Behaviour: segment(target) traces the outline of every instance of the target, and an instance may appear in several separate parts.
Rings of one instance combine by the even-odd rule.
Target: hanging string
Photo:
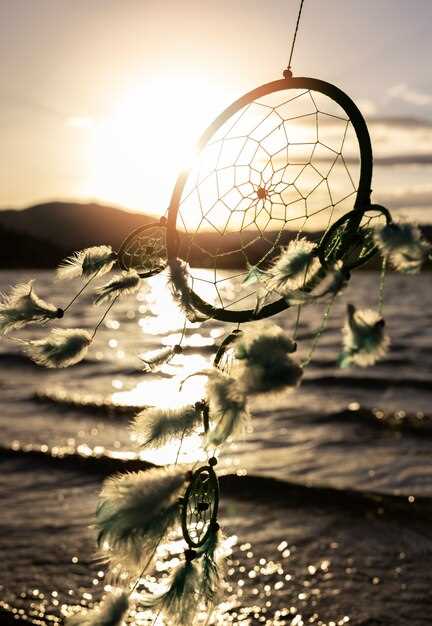
[[[99,328],[104,321],[108,314],[111,309],[119,298],[118,294],[109,305],[101,318],[94,329],[92,336],[92,340],[94,339],[96,335]]]
[[[67,305],[63,310],[65,313],[79,297],[97,276],[97,274],[93,274],[90,278],[77,293]]]
[[[293,341],[295,341],[297,336],[297,333],[299,328],[300,320],[302,310],[302,306],[300,303],[297,307],[297,311],[295,325],[293,333]],[[304,273],[302,289],[304,289],[311,261],[311,259],[309,259]],[[300,232],[300,230],[296,238],[296,240]]]
[[[384,292],[386,273],[387,261],[387,257],[383,257],[380,275],[379,293],[378,310],[380,316],[382,316],[384,301]]]
[[[288,65],[286,69],[283,74],[285,78],[292,78],[292,72],[291,67],[294,50],[298,31],[299,30],[299,26],[302,10],[303,8],[304,0],[301,0],[298,14],[297,19],[295,30],[291,47]]]
[[[164,528],[149,558],[141,571],[132,587],[128,594],[128,598],[132,595],[137,588],[152,560],[155,555],[165,533],[165,528]]]
[[[301,313],[302,309],[302,305],[301,304],[297,306],[297,311],[295,324],[293,334],[293,341],[295,341],[297,336],[297,333],[299,328]]]
[[[325,329],[330,313],[332,307],[335,301],[337,294],[335,294],[329,302],[325,310],[320,326],[317,331],[315,335],[309,352],[305,360],[300,364],[304,369],[311,361],[319,340]]]
[[[155,626],[156,622],[157,622],[162,610],[162,605],[159,609],[153,622],[152,621],[152,626]]]
[[[186,430],[186,427],[182,432],[182,433],[179,445],[177,452],[175,461],[175,465],[177,465],[179,458]]]

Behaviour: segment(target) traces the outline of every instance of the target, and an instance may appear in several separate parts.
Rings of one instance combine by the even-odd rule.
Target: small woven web
[[[205,473],[200,473],[197,479],[193,489],[186,504],[187,508],[186,515],[187,526],[190,538],[197,543],[201,541],[206,534],[210,524],[214,509],[215,489],[213,484]]]
[[[131,235],[123,245],[119,253],[122,266],[127,269],[132,268],[142,273],[152,272],[159,268],[163,269],[166,265],[166,254],[165,227],[157,225],[152,227],[137,229],[136,233]]]
[[[239,310],[254,307],[257,285],[243,283],[251,265],[265,271],[282,244],[303,233],[315,239],[327,230],[334,221],[353,208],[358,184],[360,159],[358,144],[352,124],[341,107],[325,95],[308,90],[284,90],[256,100],[246,106],[225,122],[203,149],[187,180],[180,204],[177,220],[177,229],[186,233],[181,255],[193,268],[197,266],[210,268],[211,272],[195,269],[191,271],[194,292],[217,308]]]

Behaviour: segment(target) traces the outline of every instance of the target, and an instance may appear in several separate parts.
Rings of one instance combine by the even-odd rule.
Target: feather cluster
[[[220,555],[219,544],[220,532],[217,526],[210,534],[206,542],[193,556],[191,560],[186,553],[186,560],[177,567],[170,577],[164,591],[156,595],[145,594],[141,599],[142,607],[147,608],[153,608],[163,615],[168,622],[181,626],[193,626],[201,604],[209,614],[219,600],[222,586],[221,568],[223,564],[223,559]]]
[[[137,435],[139,443],[144,447],[149,448],[159,447],[164,445],[172,439],[190,435],[201,423],[201,411],[196,408],[195,405],[187,405],[179,408],[172,409],[150,408],[143,411],[136,416],[132,426],[133,429]]]
[[[239,336],[234,343],[234,350],[236,361],[232,370],[232,374],[238,382],[244,393],[248,394],[281,390],[285,387],[294,387],[298,385],[303,373],[302,369],[289,355],[296,350],[296,344],[282,333],[279,327],[272,324],[261,324]]]
[[[186,262],[176,258],[169,260],[169,280],[170,282],[172,295],[177,304],[185,314],[187,319],[191,322],[205,321],[207,318],[201,315],[194,306],[192,300],[191,290],[189,286],[189,268]]]
[[[385,331],[385,323],[383,318],[376,312],[369,309],[357,311],[353,305],[349,304],[347,308],[347,316],[343,331],[343,350],[339,358],[339,365],[346,368],[352,364],[362,367],[366,367],[373,364],[387,353],[390,341]]]
[[[92,341],[92,337],[88,331],[81,329],[61,329],[57,328],[52,330],[46,338],[39,340],[34,340],[27,343],[26,348],[26,352],[31,359],[37,364],[50,368],[65,368],[76,364],[84,358]]]
[[[97,296],[95,300],[96,304],[111,302],[118,297],[136,292],[140,285],[140,275],[133,269],[129,269],[128,271],[114,278],[97,290]]]
[[[16,285],[12,289],[9,294],[2,294],[0,305],[0,333],[5,334],[9,331],[19,329],[30,323],[42,322],[53,319],[63,317],[63,311],[39,297],[35,292],[32,285],[33,281]]]
[[[116,255],[112,250],[111,246],[101,245],[87,248],[76,252],[62,261],[57,270],[57,275],[58,279],[71,279],[81,277],[89,279],[96,276],[100,276],[110,271],[116,261]]]
[[[328,272],[321,270],[317,272],[308,284],[308,290],[285,291],[284,297],[288,304],[292,306],[297,305],[304,305],[311,304],[328,300],[340,293],[346,286],[350,275],[344,270],[342,262],[338,261],[332,270]]]
[[[219,370],[215,368],[207,372],[208,379],[206,386],[206,396],[209,408],[209,412],[212,422],[212,427],[207,436],[207,440],[209,444],[217,446],[222,444],[232,435],[244,432],[250,421],[250,417],[247,408],[247,400],[244,391],[240,388],[235,379],[225,374]]]
[[[407,223],[392,223],[377,227],[374,231],[374,241],[383,256],[388,258],[395,270],[404,273],[417,273],[421,268],[431,250],[431,246],[423,239],[420,229],[415,225]]]
[[[118,566],[132,574],[140,572],[145,566],[149,566],[157,547],[165,535],[177,522],[179,510],[179,498],[183,493],[186,476],[185,469],[178,466],[168,468],[154,468],[146,471],[127,473],[109,478],[104,484],[96,514],[96,526],[98,530],[98,543],[103,555],[110,563],[112,567]]]
[[[200,589],[200,595],[204,598],[207,608],[214,607],[220,598],[225,562],[219,547],[221,535],[221,531],[218,529],[210,533],[209,537],[204,547],[204,552],[201,561],[201,569],[202,571]]]
[[[168,623],[178,626],[193,626],[199,607],[200,602],[199,592],[201,581],[201,572],[199,566],[194,562],[186,560],[175,569],[168,583],[165,591],[157,595],[145,594],[140,599],[140,605],[144,608],[152,608],[156,610],[165,617]]]
[[[169,362],[174,355],[181,353],[182,350],[180,345],[176,345],[173,347],[166,347],[143,354],[139,355],[140,360],[144,363],[144,372],[151,372],[156,370],[163,365]]]
[[[129,607],[129,600],[128,595],[123,591],[118,592],[114,592],[106,596],[102,602],[91,610],[83,610],[76,614],[66,619],[66,626],[122,626]]]
[[[302,289],[313,277],[320,268],[320,264],[316,254],[316,245],[305,238],[302,238],[291,241],[283,250],[268,272],[269,276],[267,287],[270,291],[275,291],[283,297],[290,292]]]

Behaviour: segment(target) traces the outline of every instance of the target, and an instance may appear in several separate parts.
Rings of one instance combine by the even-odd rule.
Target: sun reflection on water
[[[111,396],[111,401],[116,404],[123,404],[131,406],[157,406],[161,408],[174,408],[187,404],[194,403],[203,398],[206,377],[202,375],[198,376],[193,376],[182,384],[186,377],[207,368],[209,364],[209,358],[196,354],[191,355],[178,355],[172,360],[180,363],[175,367],[172,363],[164,365],[161,369],[161,373],[169,374],[172,378],[149,377],[140,382],[132,390],[114,392]],[[187,462],[205,460],[207,455],[203,448],[202,436],[198,433],[184,438],[180,446],[178,441],[170,442],[155,450],[147,450],[141,453],[140,457],[144,460],[160,465],[178,462]]]

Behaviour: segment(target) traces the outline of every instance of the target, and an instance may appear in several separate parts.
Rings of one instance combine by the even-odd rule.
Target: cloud
[[[396,191],[392,191],[374,192],[374,197],[379,197],[379,201],[392,209],[408,209],[412,207],[421,208],[428,208],[432,207],[432,186],[428,185],[421,185],[414,187],[406,187],[400,188]]]
[[[406,129],[412,128],[428,130],[432,128],[432,121],[415,117],[403,116],[375,116],[377,115],[368,118],[368,124],[371,126],[378,125],[392,129]]]
[[[384,166],[407,165],[432,165],[432,153],[427,154],[405,154],[390,156],[380,156],[374,157],[374,164]]]
[[[365,117],[368,117],[376,115],[378,110],[376,103],[369,99],[361,99],[357,101],[357,105],[360,110]]]
[[[405,83],[399,83],[388,89],[387,93],[390,98],[394,98],[416,106],[426,106],[432,103],[432,95],[425,93],[410,87]]]

